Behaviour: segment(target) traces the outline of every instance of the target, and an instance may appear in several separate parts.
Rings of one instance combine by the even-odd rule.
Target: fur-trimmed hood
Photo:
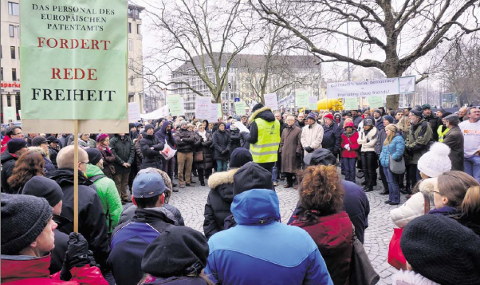
[[[235,174],[238,170],[238,168],[234,168],[236,169],[231,169],[227,171],[221,172],[217,172],[211,175],[208,179],[208,185],[212,190],[223,184],[233,184],[234,182],[234,176]]]
[[[272,111],[269,107],[263,107],[259,109],[252,113],[248,121],[250,123],[252,123],[257,117],[260,118],[261,118],[269,122],[275,121],[275,117]]]

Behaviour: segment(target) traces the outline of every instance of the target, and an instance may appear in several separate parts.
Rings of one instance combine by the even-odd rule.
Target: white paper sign
[[[267,93],[269,94],[264,94],[265,104],[265,106],[270,108],[273,110],[277,110],[279,109],[278,105],[277,94],[275,93]]]
[[[141,120],[140,109],[138,102],[129,102],[128,105],[128,119],[130,123],[139,122],[137,121]]]
[[[397,78],[388,78],[366,81],[354,81],[330,83],[327,84],[327,98],[340,98],[357,97],[380,96],[409,93],[414,92],[415,88],[415,82],[414,77],[409,77],[401,78],[395,77]]]
[[[211,97],[201,96],[196,96],[195,99],[195,118],[200,119],[207,119],[209,116],[210,105],[212,105],[211,101]]]
[[[242,123],[238,121],[234,123],[234,127],[235,125],[239,130],[241,132],[245,132],[249,133],[249,129]]]

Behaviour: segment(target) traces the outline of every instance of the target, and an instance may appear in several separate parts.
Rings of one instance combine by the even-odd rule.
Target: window
[[[18,47],[18,59],[20,59],[20,47]]]
[[[15,26],[11,24],[9,26],[9,36],[11,37],[15,37]]]
[[[128,23],[128,33],[131,33],[132,31],[132,23]]]
[[[12,81],[17,81],[17,75],[16,68],[12,68]]]
[[[130,52],[133,48],[133,43],[131,39],[128,39],[128,49]]]
[[[133,85],[134,81],[134,77],[132,76],[130,76],[130,85]]]
[[[19,3],[12,2],[8,2],[8,9],[9,15],[18,16],[19,16]]]
[[[141,24],[137,24],[137,34],[141,34]]]
[[[11,59],[15,59],[16,57],[15,46],[11,46],[10,49],[11,55]]]
[[[0,80],[3,80],[3,67],[1,67],[0,70]]]

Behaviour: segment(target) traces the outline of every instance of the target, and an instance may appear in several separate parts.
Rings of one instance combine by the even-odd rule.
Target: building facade
[[[20,83],[20,32],[19,0],[2,0],[0,5],[1,19],[1,34],[0,57],[1,64],[0,77],[0,93],[1,97],[0,104],[1,119],[2,123],[7,123],[11,121],[21,120]],[[128,11],[128,102],[138,102],[141,112],[144,112],[143,70],[143,50],[141,29],[142,21],[139,14],[145,9],[143,7],[129,4]]]
[[[1,106],[0,111],[2,114],[2,123],[7,123],[11,121],[17,121],[19,119],[19,110],[21,110],[20,97],[20,36],[19,7],[19,0],[2,0],[0,5],[1,19],[1,30],[0,59],[1,63],[0,76],[0,82]]]
[[[276,93],[282,110],[291,109],[295,107],[289,98],[294,98],[297,90],[307,90],[310,95],[320,99],[324,85],[321,76],[321,67],[313,56],[304,56],[293,55],[289,56],[274,56],[271,60],[265,89],[265,93]],[[221,94],[221,102],[224,115],[235,115],[235,102],[241,100],[251,107],[255,104],[262,101],[261,82],[265,75],[265,64],[267,59],[264,55],[238,54],[233,60],[227,76],[227,83]],[[184,98],[185,116],[192,118],[195,114],[195,97],[198,96],[197,92],[205,96],[211,96],[211,92],[201,78],[195,72],[191,63],[187,62],[172,72],[170,80],[177,82],[168,94],[179,94]],[[205,58],[205,69],[210,80],[216,77],[211,64]],[[224,73],[228,56],[224,54],[219,73]],[[197,57],[193,61],[198,62],[204,62]],[[192,88],[187,88],[187,84]]]

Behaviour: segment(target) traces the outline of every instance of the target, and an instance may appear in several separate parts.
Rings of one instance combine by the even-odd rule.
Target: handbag
[[[379,281],[380,277],[374,269],[362,244],[354,234],[351,264],[350,269],[350,284],[363,285],[374,285]]]
[[[403,228],[394,228],[394,231],[391,239],[389,244],[388,253],[388,263],[394,267],[399,270],[401,269],[406,270],[406,259],[400,247],[400,242],[403,230]]]
[[[397,161],[393,159],[391,155],[389,157],[389,168],[392,173],[397,174],[401,174],[405,173],[406,168],[405,163],[403,156],[402,157],[400,161]]]
[[[167,142],[165,142],[164,147],[164,148],[160,153],[164,158],[165,160],[169,160],[175,156],[176,152],[176,150],[169,146]]]
[[[202,162],[204,159],[203,151],[197,151],[199,152],[195,152],[194,157],[194,162]]]

